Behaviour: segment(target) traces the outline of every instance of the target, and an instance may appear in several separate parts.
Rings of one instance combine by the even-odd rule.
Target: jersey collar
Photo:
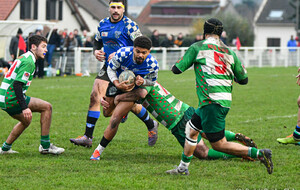
[[[32,51],[28,51],[28,52],[32,57],[33,61],[36,62],[36,60],[35,56]]]

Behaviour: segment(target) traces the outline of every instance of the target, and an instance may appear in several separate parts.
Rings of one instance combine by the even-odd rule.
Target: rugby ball
[[[119,76],[119,81],[120,83],[124,81],[129,81],[125,83],[127,84],[131,84],[135,82],[135,74],[130,70],[126,70],[122,72]]]

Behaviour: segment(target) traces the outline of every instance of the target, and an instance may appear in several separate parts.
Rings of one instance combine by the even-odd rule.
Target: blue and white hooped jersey
[[[116,23],[111,22],[109,17],[106,18],[101,20],[99,24],[97,33],[95,36],[95,40],[99,41],[101,38],[103,43],[104,51],[106,54],[105,64],[107,65],[108,63],[107,59],[111,53],[115,52],[119,49],[123,47],[130,46],[132,46],[135,38],[142,35],[137,24],[129,18],[125,16],[124,16],[122,20]]]
[[[133,48],[135,48],[131,46],[129,47],[124,47],[118,50],[114,57],[111,60],[108,65],[112,70],[116,71],[117,77],[119,77],[120,73],[125,70],[129,70],[133,71],[136,76],[139,75],[144,78],[152,81],[156,81],[157,79],[159,67],[157,60],[150,54],[147,56],[143,63],[139,65],[139,64],[135,63],[134,59],[133,58]]]

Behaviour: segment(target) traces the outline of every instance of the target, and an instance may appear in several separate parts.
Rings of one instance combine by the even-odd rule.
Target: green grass
[[[67,150],[61,156],[41,155],[38,151],[40,136],[39,114],[34,113],[32,123],[13,145],[13,149],[21,154],[0,156],[0,189],[286,189],[300,189],[299,168],[300,146],[278,144],[275,138],[288,136],[294,129],[297,119],[297,100],[299,93],[299,88],[295,82],[296,66],[288,68],[248,68],[249,84],[245,86],[234,84],[232,108],[227,117],[226,129],[236,132],[241,132],[254,139],[260,148],[269,148],[273,150],[274,173],[270,176],[263,165],[258,162],[242,162],[239,158],[228,160],[199,160],[194,158],[189,168],[191,176],[168,176],[164,172],[180,162],[182,149],[175,139],[167,129],[160,125],[158,143],[153,147],[147,147],[147,130],[143,123],[131,113],[125,124],[121,124],[115,138],[105,150],[99,162],[93,162],[88,159],[99,142],[110,119],[101,117],[97,124],[94,135],[94,143],[91,149],[75,146],[69,142],[69,138],[73,138],[83,134],[91,89],[95,77],[59,77],[33,80],[28,92],[29,96],[40,98],[50,102],[53,106],[53,112],[52,125],[50,133],[51,141]],[[174,95],[192,106],[197,107],[198,102],[196,98],[194,72],[190,70],[181,75],[174,75],[169,71],[160,71],[158,81]],[[5,141],[16,122],[3,111],[0,111],[0,143]]]

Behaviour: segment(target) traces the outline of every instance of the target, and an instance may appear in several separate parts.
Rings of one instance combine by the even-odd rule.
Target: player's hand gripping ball
[[[128,81],[126,83],[127,85],[132,84],[136,83],[135,82],[135,78],[136,80],[135,74],[130,70],[126,70],[122,72],[119,76],[119,81],[120,83],[124,81]],[[130,89],[126,91],[130,91],[134,88],[135,84],[131,89]]]

